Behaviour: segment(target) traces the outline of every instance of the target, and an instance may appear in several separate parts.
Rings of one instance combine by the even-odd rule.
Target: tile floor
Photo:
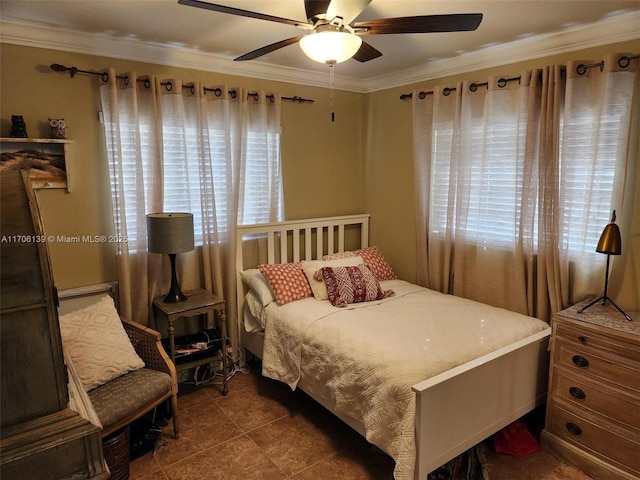
[[[131,462],[131,480],[277,480],[281,479],[304,480],[393,480],[393,462],[388,456],[373,448],[360,436],[300,391],[292,392],[284,385],[260,376],[260,365],[252,365],[248,374],[237,373],[230,379],[228,396],[222,396],[219,385],[192,386],[181,384],[179,400],[181,427],[181,439],[173,440],[171,422],[164,428],[163,440],[165,444],[153,455],[149,453]],[[515,457],[490,453],[488,459],[490,480],[589,480],[589,477],[546,452],[542,451],[525,457]]]

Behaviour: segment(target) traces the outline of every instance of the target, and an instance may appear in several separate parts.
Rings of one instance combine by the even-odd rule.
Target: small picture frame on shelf
[[[33,188],[65,188],[70,191],[69,173],[67,166],[68,156],[67,145],[72,141],[61,139],[38,139],[9,137],[0,139],[0,171],[12,169],[29,169],[29,175]]]

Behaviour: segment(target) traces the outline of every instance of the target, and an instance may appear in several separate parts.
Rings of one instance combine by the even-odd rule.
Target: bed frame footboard
[[[543,403],[546,395],[549,358],[548,349],[549,328],[527,338],[436,376],[413,386],[416,396],[416,458],[415,480],[425,480],[431,472]]]

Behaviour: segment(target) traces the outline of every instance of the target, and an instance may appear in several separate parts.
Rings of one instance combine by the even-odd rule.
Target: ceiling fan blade
[[[236,8],[212,3],[199,0],[178,0],[179,4],[190,6],[233,15],[246,17],[298,26],[308,26],[307,22],[298,21],[269,15]]]
[[[350,24],[354,19],[358,17],[363,10],[370,4],[372,0],[331,0],[326,16],[327,20],[331,20],[337,16],[342,17],[344,25]]]
[[[271,44],[252,51],[234,59],[234,61],[241,61],[252,60],[259,57],[294,43],[297,43],[304,35],[294,37]]]
[[[307,16],[308,21],[312,22],[315,16],[327,14],[326,13],[332,0],[305,0],[304,3],[305,7],[305,11]]]
[[[362,62],[366,62],[382,56],[382,53],[367,43],[363,41],[360,48],[352,58],[358,61]]]
[[[431,15],[380,19],[358,22],[352,25],[358,35],[387,34],[422,33],[439,32],[472,31],[477,29],[481,22],[484,14],[478,13],[473,14],[459,14]]]

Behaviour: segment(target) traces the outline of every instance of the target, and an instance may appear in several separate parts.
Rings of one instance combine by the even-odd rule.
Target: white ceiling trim
[[[327,87],[328,77],[314,72],[256,62],[238,63],[227,57],[202,51],[176,44],[172,45],[144,42],[134,38],[120,37],[104,34],[93,34],[28,22],[0,20],[0,42],[12,44],[115,58],[235,75],[261,78],[276,81],[322,87]],[[580,49],[627,41],[640,38],[640,11],[613,16],[597,23],[579,26],[551,34],[539,35],[504,44],[484,48],[449,59],[434,60],[425,65],[365,80],[336,75],[335,84],[336,89],[365,93],[417,83],[431,79],[523,61]]]
[[[549,34],[533,36],[509,43],[496,45],[465,53],[454,58],[434,60],[425,65],[365,80],[365,91],[369,92],[407,85],[458,74],[569,52],[577,50],[633,40],[640,38],[640,11],[617,15],[593,24],[580,26]],[[520,72],[510,72],[516,74]]]

